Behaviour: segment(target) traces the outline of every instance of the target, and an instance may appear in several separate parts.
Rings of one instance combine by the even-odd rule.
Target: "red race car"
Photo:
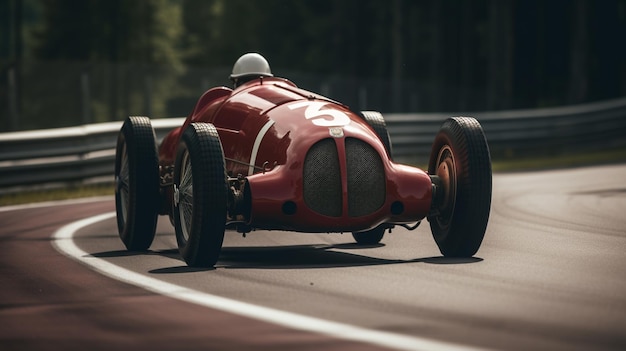
[[[392,159],[390,138],[382,115],[376,111],[355,112],[338,102],[299,88],[289,80],[273,77],[265,60],[259,54],[246,54],[239,59],[232,70],[236,88],[216,87],[204,93],[182,126],[171,131],[158,146],[148,117],[128,117],[124,123],[118,137],[115,166],[117,223],[120,237],[128,250],[139,251],[148,249],[154,239],[158,215],[168,215],[174,227],[181,255],[189,266],[213,266],[218,260],[226,228],[245,233],[258,229],[321,233],[350,231],[358,244],[371,245],[379,242],[387,230],[397,225],[413,230],[425,217],[429,221],[434,238],[443,255],[449,257],[471,257],[477,252],[483,239],[489,217],[491,198],[491,165],[489,149],[481,125],[472,117],[457,117],[446,120],[434,140],[427,172],[415,167],[396,163]]]

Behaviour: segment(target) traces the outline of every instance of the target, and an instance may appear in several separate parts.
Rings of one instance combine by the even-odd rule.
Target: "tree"
[[[179,66],[180,62],[178,40],[182,33],[180,10],[177,1],[167,0],[146,0],[138,1],[104,0],[81,1],[73,0],[49,0],[44,2],[44,25],[36,34],[36,50],[38,59],[51,60],[62,59],[66,60],[152,63]]]
[[[513,92],[512,72],[514,43],[512,26],[513,20],[513,5],[512,0],[491,0],[489,11],[489,69],[488,96],[487,109],[502,109],[510,106]]]

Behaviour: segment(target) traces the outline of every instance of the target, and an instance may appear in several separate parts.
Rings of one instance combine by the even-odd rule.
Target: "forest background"
[[[299,86],[344,102],[355,110],[372,109],[388,113],[481,111],[536,108],[584,103],[626,96],[626,0],[297,0],[0,0],[0,132],[65,126],[119,120],[128,115],[147,115],[153,117],[185,117],[204,90],[217,85],[231,85],[227,78],[236,59],[245,52],[259,52],[269,60],[274,74],[291,80]]]

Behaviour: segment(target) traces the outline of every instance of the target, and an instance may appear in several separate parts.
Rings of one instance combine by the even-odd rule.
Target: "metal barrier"
[[[469,113],[478,119],[483,127],[494,159],[527,156],[607,149],[626,146],[626,98],[566,107],[526,110]],[[9,192],[19,186],[75,182],[97,179],[105,181],[112,181],[116,139],[122,122],[111,122],[68,128],[7,133],[0,134],[0,192]],[[442,122],[453,114],[433,113],[426,114],[413,113],[409,114],[390,114],[385,116],[393,147],[393,158],[426,164],[430,153],[431,144]],[[158,140],[162,138],[167,132],[183,123],[183,118],[152,119]]]
[[[61,183],[90,181],[101,182],[113,182],[116,140],[122,124],[120,121],[66,128],[18,132],[0,134],[0,193],[12,192],[8,187],[25,186],[37,184],[47,184],[54,187]],[[159,141],[168,132],[178,126],[182,125],[184,118],[173,118],[169,119],[153,119],[152,123]]]
[[[626,98],[613,100],[587,104],[552,108],[487,112],[476,112],[468,114],[479,120],[485,132],[493,158],[497,159],[541,155],[557,155],[570,152],[591,151],[626,146]],[[427,163],[431,144],[442,122],[450,116],[460,114],[449,114],[433,113],[431,114],[392,114],[385,117],[393,145],[394,155],[403,156],[412,156]]]

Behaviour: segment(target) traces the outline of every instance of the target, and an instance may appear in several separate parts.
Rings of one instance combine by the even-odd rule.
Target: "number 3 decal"
[[[345,126],[349,124],[351,120],[344,112],[332,109],[326,109],[322,110],[321,108],[328,104],[328,102],[318,101],[302,101],[300,102],[289,105],[289,109],[294,110],[300,108],[306,107],[304,114],[305,118],[311,120],[312,123],[318,126],[327,127]]]

